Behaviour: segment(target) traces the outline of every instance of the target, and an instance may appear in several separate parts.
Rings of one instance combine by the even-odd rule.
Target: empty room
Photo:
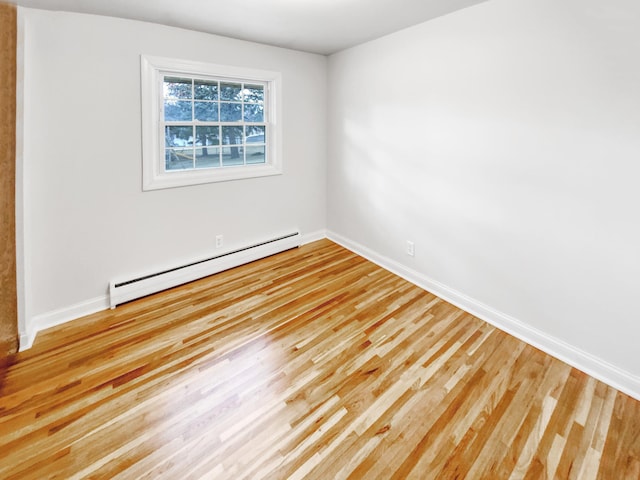
[[[635,0],[153,0],[0,0],[0,479],[612,479],[640,479],[640,230],[640,3]]]

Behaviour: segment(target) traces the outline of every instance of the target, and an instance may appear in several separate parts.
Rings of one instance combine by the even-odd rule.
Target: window
[[[279,73],[154,57],[142,56],[143,189],[148,190],[279,174],[282,170],[279,156],[280,126],[275,120],[279,97],[280,77]]]

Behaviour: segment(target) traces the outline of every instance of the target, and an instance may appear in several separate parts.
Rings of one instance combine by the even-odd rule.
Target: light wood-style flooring
[[[324,240],[42,332],[30,351],[18,354],[0,376],[0,479],[338,479],[614,479],[640,479],[640,403],[510,336],[329,241]]]

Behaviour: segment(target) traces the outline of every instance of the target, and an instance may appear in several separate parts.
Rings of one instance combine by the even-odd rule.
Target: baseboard
[[[20,336],[20,351],[26,350],[32,347],[34,341],[38,333],[43,330],[60,325],[69,321],[104,310],[109,308],[108,295],[102,296],[39,315],[33,317],[30,322],[26,332]]]
[[[26,323],[29,325],[26,331],[20,333],[19,351],[25,351],[32,347],[38,332],[97,312],[105,310],[109,308],[109,299],[108,295],[104,295],[60,309],[36,316]],[[326,238],[326,230],[319,230],[317,231],[303,234],[301,240],[301,244],[306,244]]]
[[[529,344],[628,395],[640,401],[640,378],[622,369],[514,318],[490,307],[468,296],[382,255],[375,252],[334,232],[328,231],[327,238],[412,283],[436,295],[446,301],[509,334]]]
[[[327,231],[323,229],[317,231],[304,234],[302,234],[302,238],[301,241],[302,245],[308,244],[317,241],[327,238]]]
[[[19,351],[21,352],[30,349],[33,345],[37,332],[33,329],[29,329],[24,332],[20,332],[19,339]]]
[[[622,369],[514,318],[490,307],[420,273],[375,252],[334,232],[321,230],[302,235],[302,245],[327,238],[414,284],[431,292],[446,301],[464,310],[527,343],[640,401],[640,378]],[[105,295],[96,298],[50,312],[36,316],[29,322],[26,332],[20,332],[20,352],[31,348],[38,332],[109,308],[109,297]]]

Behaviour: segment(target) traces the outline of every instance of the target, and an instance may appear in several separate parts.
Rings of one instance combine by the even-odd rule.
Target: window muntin
[[[278,174],[282,172],[278,146],[281,127],[275,120],[276,100],[279,96],[280,77],[279,73],[142,56],[143,113],[143,190]]]

